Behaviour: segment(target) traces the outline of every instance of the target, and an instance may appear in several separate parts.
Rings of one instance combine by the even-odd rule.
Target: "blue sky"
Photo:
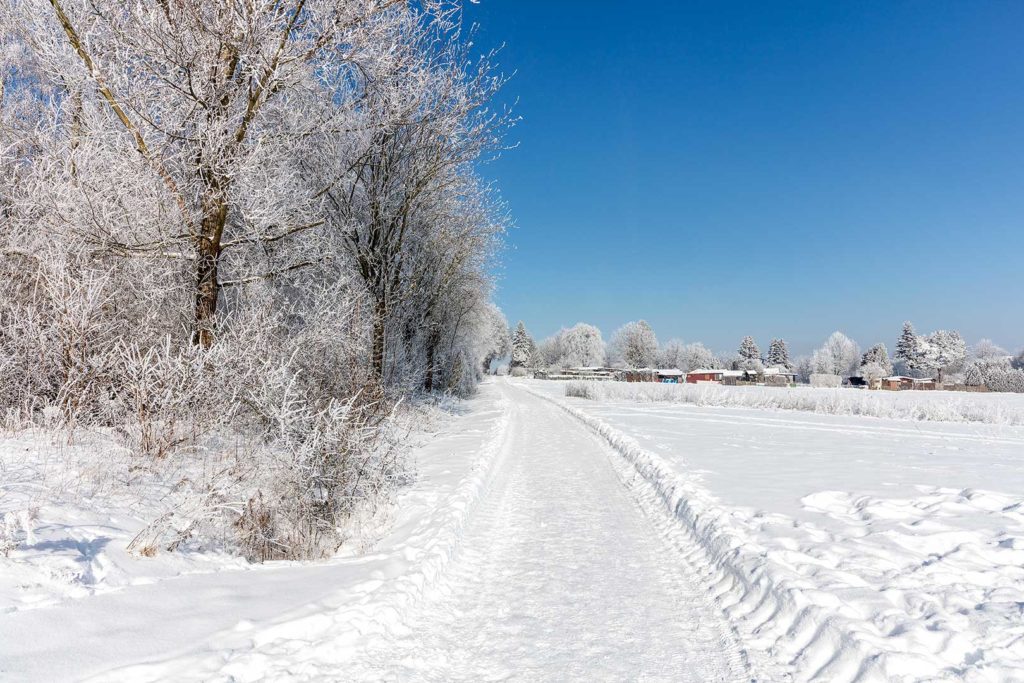
[[[579,320],[597,324],[607,336],[627,320],[646,318],[662,339],[702,340],[716,350],[735,349],[744,334],[752,334],[765,349],[772,336],[786,337],[795,352],[807,352],[839,328],[865,346],[881,341],[892,347],[905,318],[922,330],[959,329],[970,343],[983,336],[1016,350],[1024,340],[1024,2],[647,3],[511,0],[483,0],[466,8],[466,19],[480,24],[477,46],[506,45],[498,58],[505,73],[516,72],[503,93],[523,118],[509,138],[519,146],[483,170],[501,189],[515,223],[499,276],[498,302],[512,323],[522,318],[538,339]]]

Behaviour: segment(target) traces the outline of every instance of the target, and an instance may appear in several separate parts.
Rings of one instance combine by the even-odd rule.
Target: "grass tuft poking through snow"
[[[1019,426],[1024,425],[1024,395],[1017,394],[932,391],[895,392],[801,387],[770,387],[754,386],[734,387],[711,384],[670,384],[573,381],[565,385],[565,396],[600,401],[621,401],[686,404],[713,407],[734,407],[781,410],[793,410],[835,415],[850,415],[921,421],[965,422]]]

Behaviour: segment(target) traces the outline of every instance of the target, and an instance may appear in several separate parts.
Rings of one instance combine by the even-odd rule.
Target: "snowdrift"
[[[912,391],[898,392],[798,387],[787,388],[754,386],[734,387],[711,384],[671,384],[575,381],[566,384],[565,395],[602,401],[662,402],[719,407],[738,407],[781,410],[794,410],[836,415],[850,415],[925,421],[970,422],[1016,426],[1024,425],[1024,395],[1016,394],[933,391]]]

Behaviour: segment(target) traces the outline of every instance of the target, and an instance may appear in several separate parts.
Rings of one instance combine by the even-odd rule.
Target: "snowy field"
[[[562,405],[605,436],[643,475],[679,522],[691,530],[714,560],[720,575],[720,599],[753,646],[769,650],[801,680],[931,680],[1024,681],[1024,432],[1019,417],[1024,401],[1018,396],[941,393],[894,393],[817,390],[796,391],[776,388],[670,387],[594,383],[592,399],[565,397],[565,383],[523,380],[523,385]],[[866,413],[904,416],[900,420],[858,416]],[[779,409],[729,407],[746,403]]]

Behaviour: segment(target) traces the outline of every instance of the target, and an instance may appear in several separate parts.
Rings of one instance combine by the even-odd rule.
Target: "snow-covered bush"
[[[22,543],[30,545],[34,543],[34,522],[36,518],[36,510],[27,508],[19,510],[6,512],[0,519],[0,555],[7,556]]]
[[[984,384],[991,390],[995,392],[1005,392],[1024,393],[1024,370],[1013,368],[991,369],[985,376]]]
[[[569,381],[565,387],[565,395],[571,397],[575,397],[587,399],[598,400],[605,394],[595,389],[597,383],[590,381]]]
[[[662,402],[705,406],[807,411],[826,414],[852,415],[924,421],[972,422],[1017,426],[1024,426],[1024,397],[992,393],[933,391],[863,391],[845,388],[819,389],[808,387],[736,387],[712,384],[670,384],[611,382],[580,382],[567,382],[564,395],[600,401]]]
[[[816,373],[812,373],[809,378],[810,385],[815,388],[836,388],[842,385],[842,377],[836,374]]]

